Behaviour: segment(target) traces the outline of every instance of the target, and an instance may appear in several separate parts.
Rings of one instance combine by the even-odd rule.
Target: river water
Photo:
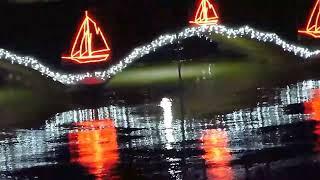
[[[292,84],[263,91],[259,91],[257,103],[249,108],[241,108],[227,113],[208,113],[202,115],[189,111],[187,105],[188,98],[184,96],[166,95],[151,100],[147,98],[138,103],[125,103],[125,100],[112,102],[102,107],[91,109],[77,109],[57,114],[46,120],[43,124],[31,129],[2,129],[0,133],[0,179],[7,179],[225,179],[317,179],[320,168],[320,125],[317,121],[317,113],[316,108],[319,102],[316,89],[320,87],[320,81],[312,80],[306,80]]]

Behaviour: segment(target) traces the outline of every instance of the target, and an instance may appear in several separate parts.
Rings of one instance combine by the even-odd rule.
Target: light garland
[[[47,76],[66,85],[73,85],[78,83],[87,78],[96,78],[104,80],[109,79],[121,71],[140,58],[152,52],[154,52],[158,49],[169,44],[195,36],[201,37],[216,34],[224,36],[228,38],[232,38],[245,37],[259,41],[271,43],[280,47],[285,51],[292,53],[295,55],[306,59],[320,54],[320,50],[311,50],[307,48],[291,44],[283,40],[277,35],[274,33],[269,33],[261,32],[247,26],[236,29],[231,28],[221,25],[215,25],[213,26],[208,26],[192,27],[186,28],[180,32],[171,34],[162,35],[148,44],[135,48],[128,56],[121,60],[116,64],[103,71],[99,71],[76,74],[56,71],[46,66],[37,59],[27,56],[20,56],[3,49],[0,49],[0,59],[8,61],[14,64],[18,64],[32,69],[38,71],[42,74]]]

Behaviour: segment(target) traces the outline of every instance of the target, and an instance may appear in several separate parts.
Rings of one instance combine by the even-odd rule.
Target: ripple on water
[[[57,114],[46,121],[42,128],[29,130],[2,130],[0,134],[0,166],[1,178],[32,177],[36,175],[41,179],[46,177],[55,178],[71,176],[67,171],[78,172],[79,177],[112,178],[166,178],[181,179],[185,177],[200,179],[206,178],[213,179],[243,179],[248,176],[259,177],[256,173],[260,171],[268,172],[275,176],[283,177],[282,169],[286,169],[289,164],[298,166],[302,163],[318,162],[318,159],[313,157],[314,147],[320,147],[314,139],[314,121],[306,121],[311,117],[302,113],[290,114],[284,109],[289,105],[303,103],[312,99],[312,90],[320,87],[320,81],[303,81],[278,90],[277,100],[274,104],[259,102],[256,107],[238,110],[227,114],[213,115],[209,118],[195,118],[181,119],[178,99],[174,98],[164,97],[160,101],[143,105],[128,106],[112,105],[95,109],[74,110]],[[39,173],[47,169],[47,174]],[[59,170],[53,171],[52,166]]]

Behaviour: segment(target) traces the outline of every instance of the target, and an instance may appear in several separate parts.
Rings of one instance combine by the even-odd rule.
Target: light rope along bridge
[[[208,36],[216,34],[229,38],[235,38],[244,37],[259,41],[273,44],[279,47],[284,51],[290,52],[299,57],[306,59],[316,56],[320,54],[320,50],[312,50],[305,47],[295,45],[287,42],[280,38],[277,34],[273,33],[260,32],[250,27],[246,26],[238,28],[231,28],[221,25],[214,25],[212,26],[188,27],[177,33],[162,35],[151,42],[142,46],[136,48],[131,51],[128,56],[127,56],[114,65],[104,70],[100,71],[81,73],[69,73],[56,70],[48,67],[35,58],[28,56],[20,56],[4,49],[0,49],[0,60],[10,62],[8,63],[21,65],[39,72],[44,76],[46,76],[65,85],[75,85],[87,78],[97,78],[105,81],[111,78],[137,60],[150,53],[153,52],[162,47],[191,37],[205,37],[209,40],[212,40]]]

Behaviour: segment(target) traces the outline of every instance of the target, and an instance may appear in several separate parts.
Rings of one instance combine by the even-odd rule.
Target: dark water
[[[255,107],[238,110],[230,113],[220,114],[190,115],[179,97],[172,97],[166,96],[154,101],[147,101],[133,105],[118,103],[95,109],[75,110],[57,114],[46,121],[41,127],[32,129],[3,129],[0,133],[0,179],[7,179],[227,179],[318,179],[320,167],[320,124],[316,121],[317,113],[313,107],[320,106],[320,102],[313,96],[315,89],[320,88],[320,81],[307,80],[281,88],[271,88],[272,94],[263,91],[258,96],[264,101],[258,101]]]

